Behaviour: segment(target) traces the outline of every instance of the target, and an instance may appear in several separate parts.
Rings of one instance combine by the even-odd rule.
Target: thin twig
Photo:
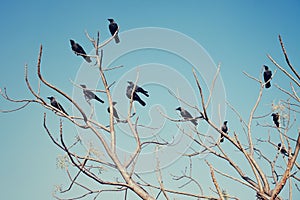
[[[279,38],[280,44],[285,57],[286,61],[288,65],[299,80],[300,80],[300,76],[299,75],[295,69],[290,62],[285,48],[284,45],[284,44],[280,35],[278,36]]]
[[[269,55],[267,55],[267,56],[276,67],[278,68],[285,74],[299,87],[300,87],[300,83],[289,73],[282,67]]]
[[[211,175],[212,180],[219,196],[220,198],[220,200],[224,200],[221,190],[222,189],[220,189],[215,176],[214,171],[214,170],[211,164],[209,164],[206,160],[206,162],[210,169]]]

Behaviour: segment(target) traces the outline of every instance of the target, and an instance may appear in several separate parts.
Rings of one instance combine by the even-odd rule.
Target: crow
[[[63,108],[56,100],[52,95],[51,97],[47,97],[50,101],[51,105],[61,111],[67,115],[69,114],[63,109]]]
[[[290,156],[289,155],[287,151],[284,146],[283,147],[281,143],[278,143],[278,151],[279,149],[281,153],[286,156]]]
[[[191,121],[191,123],[193,123],[196,127],[198,124],[196,119],[193,119],[192,115],[186,110],[180,107],[179,107],[175,109],[179,111],[180,111],[181,116],[185,119]]]
[[[113,115],[116,119],[117,122],[121,121],[120,120],[120,119],[116,110],[114,106],[118,103],[116,102],[112,102],[113,106]],[[110,113],[110,107],[108,107],[107,110],[108,113]]]
[[[90,57],[86,55],[86,53],[82,47],[82,46],[77,43],[73,40],[70,40],[71,46],[72,49],[77,56],[79,55],[83,57],[89,64],[91,61]]]
[[[138,86],[137,84],[135,87],[135,92],[140,92],[141,93],[147,97],[149,97],[148,91],[144,90],[143,88]],[[134,83],[132,81],[128,81],[129,85],[133,88],[134,87]]]
[[[269,70],[268,66],[264,65],[263,65],[265,70],[263,74],[264,80],[266,84],[265,83],[265,88],[269,88],[271,87],[271,83],[270,81],[272,76],[272,72]]]
[[[114,19],[108,19],[109,23],[110,22],[109,26],[109,30],[112,36],[116,33],[117,30],[118,32],[118,26],[116,22],[115,23]],[[118,34],[119,33],[117,33],[114,38],[116,43],[119,43],[120,41]]]
[[[222,132],[227,133],[225,134],[229,134],[226,132],[228,131],[227,122],[228,121],[224,121],[224,122],[221,128]],[[220,142],[223,142],[224,140],[224,136],[222,135],[221,134]]]
[[[271,117],[272,116],[273,117],[273,121],[277,128],[278,126],[279,128],[279,116],[278,112],[276,113],[272,113]]]
[[[128,81],[129,84],[126,90],[126,95],[130,100],[131,98],[132,90],[133,92],[133,97],[133,101],[137,101],[143,106],[147,105],[146,104],[138,95],[137,92],[139,92],[143,94],[148,97],[149,97],[148,92],[149,91],[146,91],[142,88],[136,85],[136,87],[132,81]],[[134,89],[134,85],[135,87],[135,88],[134,92],[133,89]]]
[[[90,100],[94,99],[102,103],[104,103],[104,101],[102,100],[91,91],[87,89],[86,90],[86,85],[82,84],[80,85],[83,89],[83,93],[86,100],[90,105]]]

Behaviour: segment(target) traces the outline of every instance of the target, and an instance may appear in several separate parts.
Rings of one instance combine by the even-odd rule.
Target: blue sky
[[[245,71],[258,78],[262,64],[268,64],[273,71],[276,67],[265,57],[268,53],[281,64],[285,65],[278,40],[278,34],[282,35],[284,41],[290,57],[295,66],[299,66],[300,42],[299,35],[300,3],[296,1],[229,1],[198,1],[194,0],[184,1],[150,1],[144,2],[135,0],[127,2],[115,0],[110,2],[90,1],[85,2],[79,1],[3,1],[0,11],[0,21],[1,33],[0,42],[2,46],[1,56],[2,64],[0,78],[0,88],[7,87],[9,96],[19,99],[31,97],[25,86],[24,77],[24,65],[29,64],[29,75],[32,82],[36,81],[35,71],[39,45],[43,45],[42,71],[48,80],[68,93],[72,94],[73,89],[70,79],[75,80],[78,74],[78,70],[83,61],[70,50],[69,39],[73,38],[81,44],[89,53],[93,48],[83,33],[86,30],[93,35],[100,30],[102,40],[109,38],[108,23],[107,18],[112,17],[116,20],[124,32],[135,28],[156,27],[171,29],[182,33],[199,43],[208,53],[216,64],[221,62],[221,76],[225,86],[227,100],[232,104],[248,119],[249,107],[254,104],[258,89],[258,85],[248,78],[241,72]],[[54,185],[65,184],[67,179],[64,172],[56,168],[56,159],[62,152],[53,145],[42,127],[42,117],[45,110],[36,105],[32,105],[15,113],[1,114],[1,121],[0,132],[1,136],[0,149],[2,161],[0,173],[0,186],[3,199],[52,199],[51,195]],[[280,98],[280,94],[272,88],[264,94],[262,102],[264,108],[258,113],[267,113],[273,99],[276,103]],[[59,120],[51,112],[46,111],[52,128],[57,131]],[[124,60],[132,65],[154,60],[146,58],[137,53],[139,60]],[[282,81],[284,76],[278,72],[273,82],[287,87],[290,82]],[[238,122],[232,113],[228,112],[226,116],[231,122],[229,127],[238,127]],[[0,104],[0,109],[9,109],[18,106],[1,99]],[[45,97],[49,95],[50,90],[46,89],[42,92]],[[157,103],[157,99],[153,98],[153,103]],[[97,106],[102,110],[106,106]],[[66,106],[70,111],[72,106]],[[186,69],[189,74],[191,69]]]

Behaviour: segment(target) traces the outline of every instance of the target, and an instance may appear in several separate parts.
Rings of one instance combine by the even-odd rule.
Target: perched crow
[[[86,100],[90,105],[90,100],[94,99],[102,103],[104,103],[104,101],[102,100],[91,91],[87,89],[86,90],[86,85],[82,84],[80,85],[83,89],[83,93]]]
[[[74,40],[70,40],[71,46],[72,49],[77,56],[79,55],[82,56],[89,64],[91,61],[91,60],[89,56],[86,56],[86,53],[82,47],[83,46],[80,46],[77,42],[76,44]]]
[[[270,81],[268,80],[270,80],[272,76],[272,72],[269,70],[268,66],[264,65],[265,70],[263,74],[264,80],[265,82],[269,81],[267,84],[266,82],[265,88],[270,88],[271,86],[271,85]]]
[[[118,29],[118,25],[117,24],[114,20],[115,19],[108,19],[109,23],[110,21],[109,28],[110,32],[112,36],[113,36]],[[117,33],[114,38],[116,43],[119,43],[120,41],[118,34],[119,33]]]
[[[227,133],[225,134],[229,134],[226,132],[228,131],[227,122],[228,121],[224,121],[224,122],[221,128],[222,132]],[[222,135],[221,134],[220,142],[223,142],[224,140],[224,136]]]
[[[271,117],[272,116],[273,117],[273,121],[277,128],[278,126],[279,128],[279,116],[278,112],[276,113],[272,113]]]
[[[120,121],[118,114],[114,106],[118,103],[116,102],[112,102],[113,106],[113,116],[115,117],[117,122]],[[110,113],[110,107],[108,107],[107,110],[108,113]]]
[[[148,91],[145,90],[137,85],[135,87],[135,92],[139,92],[146,96],[147,97],[149,97]],[[134,83],[132,81],[128,81],[129,85],[133,88],[134,87]]]
[[[47,97],[50,101],[51,105],[61,111],[67,115],[69,114],[63,109],[63,108],[56,100],[52,95],[51,97]]]
[[[142,88],[136,85],[135,88],[135,89],[133,93],[133,101],[137,101],[143,106],[144,106],[147,104],[138,96],[137,92],[139,92],[143,94],[148,97],[149,96],[147,91],[146,91]],[[130,100],[131,98],[131,94],[133,90],[134,86],[134,83],[130,81],[128,81],[129,84],[126,90],[126,95]]]
[[[278,151],[279,149],[281,153],[286,156],[290,156],[289,155],[287,151],[284,146],[283,147],[281,143],[278,143]]]
[[[193,119],[192,115],[187,111],[184,109],[180,107],[176,108],[176,110],[180,111],[181,116],[185,119],[191,121],[191,123],[193,123],[196,127],[198,124],[196,119]]]

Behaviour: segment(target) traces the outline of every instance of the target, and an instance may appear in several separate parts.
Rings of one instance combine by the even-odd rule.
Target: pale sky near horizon
[[[258,92],[259,85],[245,76],[243,72],[259,78],[263,63],[269,66],[273,72],[276,68],[267,57],[268,53],[279,63],[286,67],[277,36],[282,36],[291,61],[299,72],[300,58],[300,31],[299,27],[300,11],[300,1],[215,1],[199,1],[195,0],[181,1],[139,1],[135,0],[126,2],[117,0],[109,2],[94,1],[30,1],[6,1],[1,3],[0,14],[0,21],[1,33],[0,42],[2,46],[0,84],[2,90],[5,86],[9,95],[15,99],[33,98],[27,90],[24,79],[24,64],[29,66],[29,77],[35,88],[37,77],[35,73],[39,46],[43,44],[42,70],[45,78],[71,95],[73,91],[73,86],[70,80],[77,80],[83,59],[74,55],[70,48],[69,39],[73,39],[81,44],[88,53],[94,50],[85,35],[86,30],[94,37],[99,30],[102,42],[110,36],[107,18],[113,17],[121,27],[120,36],[124,31],[124,39],[128,31],[139,28],[152,27],[163,28],[183,34],[202,46],[216,65],[221,64],[220,76],[223,82],[227,100],[238,109],[243,116],[248,120],[249,108],[254,105]],[[54,199],[51,195],[55,185],[68,185],[66,173],[56,167],[56,158],[63,153],[50,140],[43,128],[43,112],[47,113],[48,121],[53,131],[58,131],[59,118],[49,111],[35,105],[31,105],[14,113],[0,114],[1,123],[0,130],[1,139],[0,146],[0,155],[2,159],[0,170],[0,190],[2,199]],[[189,66],[188,62],[173,55],[149,50],[151,57],[144,56],[145,52],[133,52],[116,60],[112,64],[120,64],[137,65],[146,67],[150,63],[156,63],[158,68],[163,65],[178,66],[177,72],[184,74],[185,80],[191,81],[185,87],[195,83],[193,77],[187,78],[191,71],[191,67],[183,70],[180,66]],[[155,96],[155,90],[159,95],[163,91],[155,85],[146,85],[151,94],[150,99],[143,97],[149,104],[147,109],[156,110],[149,105],[158,105],[161,99],[169,105],[162,109],[168,109],[177,105],[175,100],[168,100],[169,96]],[[272,103],[278,103],[282,95],[273,87],[264,93],[258,115],[262,115],[270,111]],[[245,199],[250,195],[254,199],[254,192],[247,189],[236,190],[228,185],[227,189],[230,194]],[[236,116],[231,112],[226,112],[230,130],[239,130],[240,126]],[[57,97],[70,113],[72,107],[56,93],[48,89],[44,89],[41,94],[45,97],[52,95]],[[289,87],[290,82],[278,71],[271,85],[279,84],[285,87]],[[133,68],[124,68],[114,74],[110,73],[108,76],[111,82],[125,74],[129,77],[135,77],[127,72]],[[5,110],[17,108],[16,104],[10,103],[1,98],[0,103],[0,109]],[[294,199],[300,199],[300,194],[294,188]],[[95,106],[100,110],[105,111],[107,104]],[[154,115],[145,112],[145,122]],[[271,117],[262,119],[264,123],[271,123]],[[171,117],[177,118],[176,112],[172,110]],[[214,162],[216,166],[223,165],[223,162]],[[181,79],[171,80],[180,84]],[[141,77],[141,81],[147,81],[147,77]],[[137,110],[142,111],[141,106],[137,105]],[[288,198],[286,191],[282,197]],[[299,130],[299,121],[295,125]],[[72,137],[76,134],[71,132]],[[68,130],[73,130],[71,126]]]

